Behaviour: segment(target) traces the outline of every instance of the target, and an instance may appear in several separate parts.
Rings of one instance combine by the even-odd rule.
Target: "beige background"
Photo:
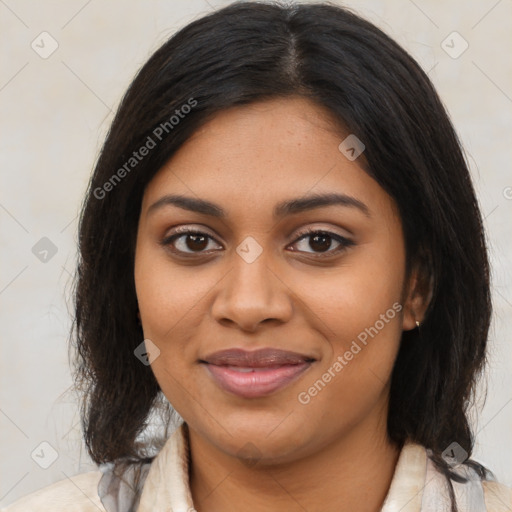
[[[0,291],[1,337],[0,396],[0,505],[4,505],[33,490],[92,467],[82,447],[76,407],[68,368],[67,337],[70,324],[70,274],[74,269],[78,210],[90,172],[120,97],[136,71],[166,38],[191,20],[229,2],[198,0],[106,1],[94,0],[52,1],[0,0],[0,121],[1,125],[0,204]],[[443,1],[439,0],[352,0],[347,4],[379,26],[406,48],[429,73],[447,107],[465,147],[486,221],[493,268],[494,317],[491,338],[488,400],[476,424],[477,437],[476,459],[488,465],[505,484],[512,485],[512,270],[512,177],[511,173],[512,65],[512,4],[510,0]],[[455,30],[470,45],[457,59],[447,54],[440,45]],[[58,249],[55,255],[49,252],[44,263],[31,250],[44,236]],[[47,441],[59,456],[47,470],[40,467],[31,457],[43,452],[49,463],[50,448],[39,444]],[[450,36],[451,54],[463,50],[464,41]],[[44,60],[31,46],[33,40],[40,53],[58,44],[56,51]],[[39,36],[44,30],[52,36]]]

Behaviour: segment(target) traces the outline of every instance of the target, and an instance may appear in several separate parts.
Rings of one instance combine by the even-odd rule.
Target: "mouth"
[[[268,348],[254,351],[247,351],[240,349],[230,349],[214,353],[198,361],[205,367],[216,384],[223,390],[244,398],[254,398],[266,396],[282,389],[301,376],[312,364],[316,359],[308,355],[276,349]]]

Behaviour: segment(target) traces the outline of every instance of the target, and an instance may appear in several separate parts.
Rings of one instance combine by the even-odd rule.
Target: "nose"
[[[245,331],[255,331],[262,322],[280,324],[289,321],[293,312],[292,292],[276,271],[269,267],[269,262],[264,251],[256,260],[249,263],[234,252],[233,261],[231,269],[219,283],[220,291],[216,296],[212,308],[212,315],[218,322],[227,326],[234,325]]]

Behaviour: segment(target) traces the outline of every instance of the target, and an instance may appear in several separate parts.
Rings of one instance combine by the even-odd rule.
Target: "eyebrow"
[[[314,209],[334,205],[358,209],[368,217],[371,217],[370,211],[366,204],[355,198],[346,194],[334,193],[330,193],[322,194],[319,193],[280,202],[274,207],[273,216],[276,219]],[[199,213],[210,216],[223,219],[227,216],[225,210],[221,207],[207,200],[180,195],[164,195],[148,208],[147,215],[170,204],[186,210]]]

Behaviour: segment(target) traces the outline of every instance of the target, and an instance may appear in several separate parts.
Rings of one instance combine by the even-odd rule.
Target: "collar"
[[[165,445],[153,461],[149,470],[142,492],[137,512],[190,512],[194,510],[189,484],[189,456],[188,429],[185,423],[182,423],[169,438]]]

